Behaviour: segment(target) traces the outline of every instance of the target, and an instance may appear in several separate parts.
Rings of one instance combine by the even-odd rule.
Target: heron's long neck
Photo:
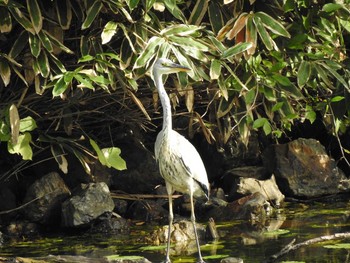
[[[160,74],[154,74],[154,79],[156,87],[157,87],[162,106],[163,110],[163,125],[162,130],[166,130],[166,128],[169,132],[172,128],[172,117],[170,100],[165,90],[162,80],[162,75]]]

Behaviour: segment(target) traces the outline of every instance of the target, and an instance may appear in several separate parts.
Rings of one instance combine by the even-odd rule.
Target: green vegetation
[[[187,111],[190,137],[196,132],[202,132],[208,142],[223,146],[231,137],[248,144],[251,131],[257,130],[277,140],[291,129],[296,121],[313,123],[317,118],[323,122],[328,132],[337,138],[343,157],[349,152],[341,144],[340,135],[344,134],[349,125],[349,113],[350,71],[348,54],[350,25],[348,18],[350,14],[348,0],[333,2],[301,0],[278,0],[267,3],[251,0],[228,1],[144,0],[82,0],[45,1],[31,0],[24,1],[0,0],[0,129],[1,153],[8,160],[13,159],[10,154],[19,154],[20,159],[30,160],[41,151],[50,151],[63,172],[68,170],[67,154],[75,155],[89,173],[89,160],[98,158],[102,164],[119,169],[126,169],[126,164],[120,156],[118,141],[114,139],[121,132],[120,128],[146,130],[151,128],[153,84],[147,72],[156,57],[168,56],[193,69],[188,75],[182,73],[177,76],[180,84],[176,81],[167,83],[176,87],[176,91],[170,93],[174,106],[182,105],[181,111]],[[21,170],[22,163],[0,178],[4,179]]]

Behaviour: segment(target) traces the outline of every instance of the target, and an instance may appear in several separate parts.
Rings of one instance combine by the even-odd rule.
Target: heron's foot
[[[198,263],[207,263],[201,258],[199,258],[197,262]]]
[[[166,258],[165,260],[160,263],[171,263],[171,262],[170,258]]]

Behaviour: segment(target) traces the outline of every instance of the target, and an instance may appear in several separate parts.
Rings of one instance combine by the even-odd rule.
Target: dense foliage
[[[350,25],[348,18],[350,14],[348,2],[335,2],[300,0],[278,0],[265,2],[250,0],[225,1],[147,0],[57,0],[49,1],[29,0],[25,1],[0,0],[0,140],[3,153],[19,154],[23,160],[31,160],[34,154],[49,149],[63,171],[67,170],[66,153],[73,153],[89,172],[89,163],[86,159],[97,157],[103,164],[124,170],[125,164],[117,147],[111,147],[118,126],[138,127],[147,131],[151,126],[151,113],[156,110],[157,97],[152,95],[153,84],[147,71],[157,57],[169,57],[192,69],[188,75],[181,73],[172,83],[170,75],[168,83],[176,88],[169,94],[175,108],[179,103],[186,106],[190,135],[197,131],[201,131],[209,143],[215,143],[222,147],[231,138],[239,139],[247,145],[252,130],[261,130],[265,135],[278,138],[291,129],[295,122],[314,122],[318,117],[336,138],[345,133],[349,124],[349,109],[350,73],[348,53]],[[22,164],[1,177],[3,179],[19,170]],[[344,148],[339,139],[339,145],[344,157],[348,151]]]

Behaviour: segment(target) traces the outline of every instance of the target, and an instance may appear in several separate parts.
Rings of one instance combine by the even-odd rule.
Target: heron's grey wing
[[[200,187],[206,192],[209,188],[209,184],[205,167],[201,158],[195,147],[184,137],[175,131],[172,131],[171,139],[172,137],[174,144],[172,148],[173,150],[173,154],[176,154],[178,158],[187,172],[189,176],[191,176],[195,181],[199,183]]]

